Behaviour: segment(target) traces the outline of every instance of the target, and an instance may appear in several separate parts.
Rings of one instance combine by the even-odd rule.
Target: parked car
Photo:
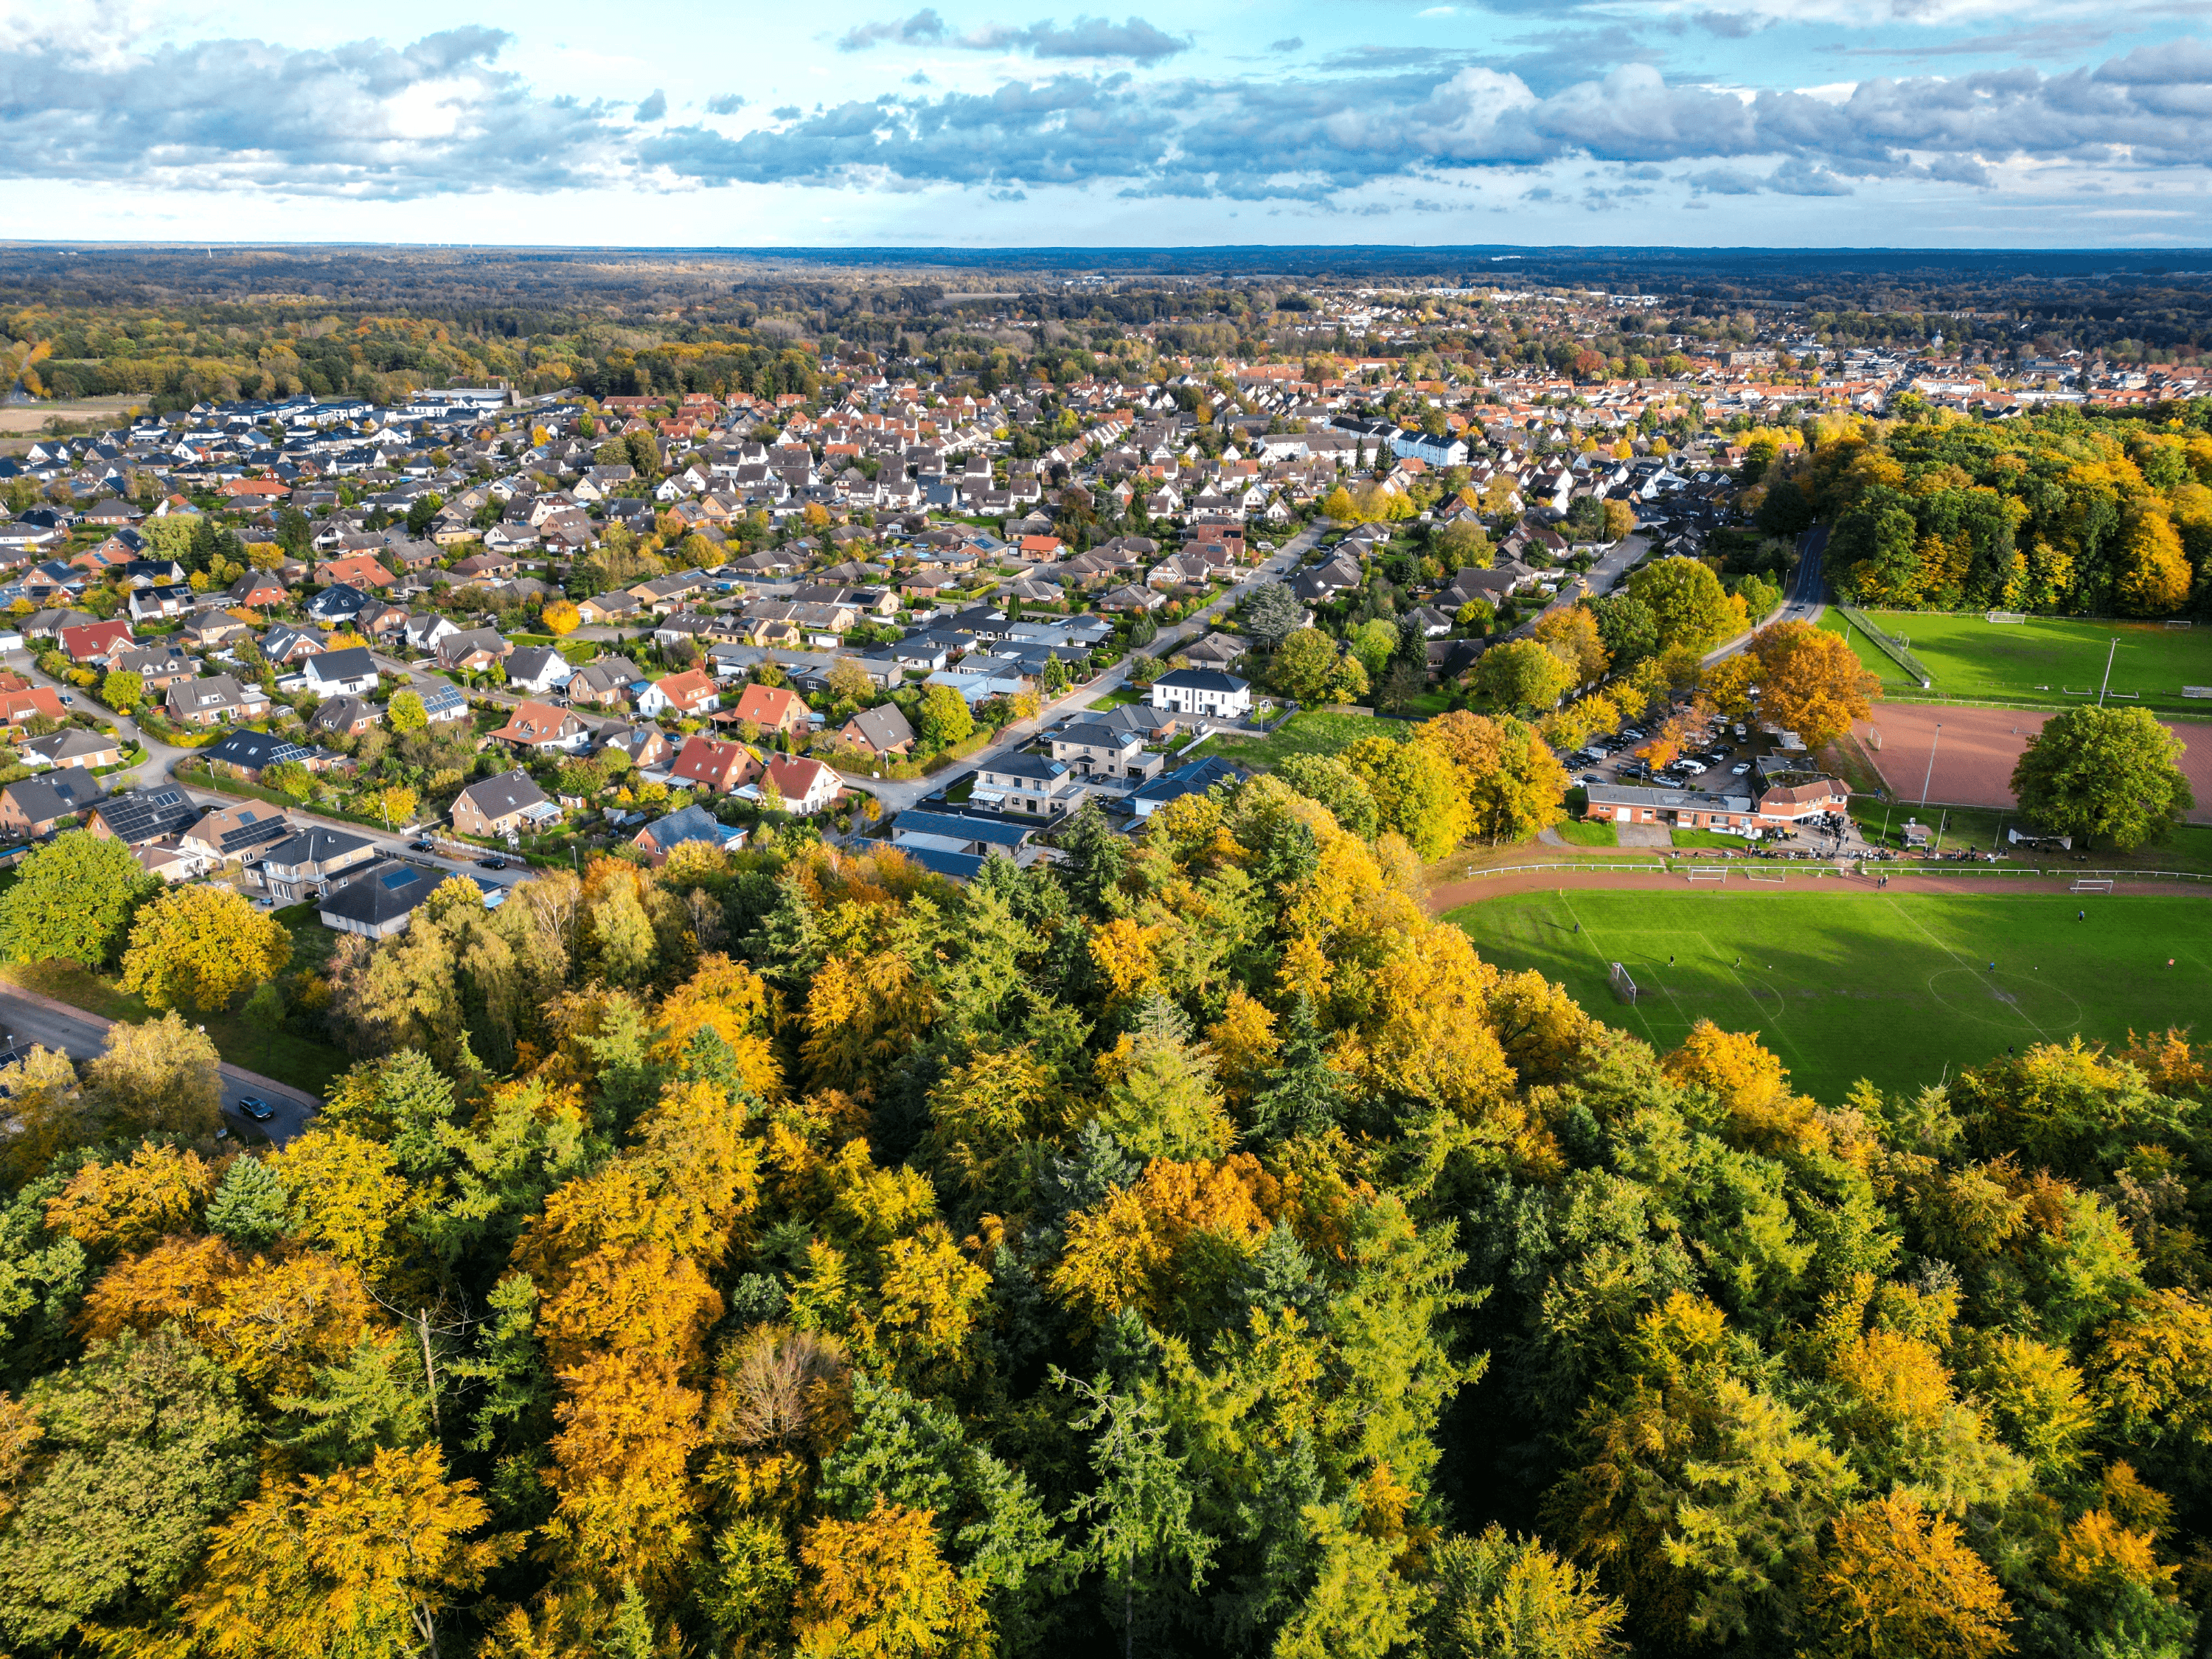
[[[1731,768],[1731,775],[1736,776],[1742,776],[1748,773],[1752,769],[1750,762],[1744,762],[1737,763]]]
[[[408,850],[421,853],[428,853],[434,851],[434,843],[426,839],[419,839],[408,843]]]
[[[244,1097],[237,1102],[238,1109],[244,1114],[258,1121],[267,1121],[275,1116],[274,1108],[266,1101],[258,1097]]]
[[[477,867],[488,870],[499,871],[507,867],[507,861],[501,857],[494,856],[483,859],[477,861]]]

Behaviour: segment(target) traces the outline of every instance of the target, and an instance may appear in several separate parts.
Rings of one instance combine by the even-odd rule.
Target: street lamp
[[[1921,804],[1923,807],[1928,802],[1929,793],[1932,783],[1932,769],[1940,736],[1941,726],[1939,721],[1935,726],[1931,738],[1930,754],[1926,775],[1923,781],[1923,791]]]

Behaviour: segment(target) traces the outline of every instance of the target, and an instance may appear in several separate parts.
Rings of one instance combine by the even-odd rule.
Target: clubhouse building
[[[1760,784],[1755,795],[1611,784],[1588,785],[1586,817],[1626,824],[1647,824],[1747,834],[1784,829],[1847,810],[1848,788],[1840,780],[1794,773],[1792,781]]]

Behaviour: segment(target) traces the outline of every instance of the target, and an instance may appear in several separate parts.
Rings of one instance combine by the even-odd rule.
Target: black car
[[[258,1121],[267,1121],[275,1116],[275,1109],[266,1101],[258,1097],[244,1097],[236,1103],[239,1111]]]
[[[425,839],[419,839],[408,843],[408,850],[419,853],[429,853],[435,850],[434,842]]]
[[[477,860],[477,867],[495,871],[503,870],[507,867],[507,861],[501,857],[493,856]]]

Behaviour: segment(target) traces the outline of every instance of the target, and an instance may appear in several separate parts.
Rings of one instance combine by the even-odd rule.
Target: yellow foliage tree
[[[1856,1505],[1835,1517],[1830,1546],[1814,1577],[1808,1601],[1813,1616],[1842,1654],[1880,1659],[1987,1659],[2011,1647],[2002,1626],[2010,1620],[2008,1605],[1995,1575],[1964,1541],[1959,1526],[1942,1516],[1929,1516],[1911,1495],[1900,1492]]]
[[[46,1206],[46,1225],[70,1236],[88,1249],[106,1253],[142,1249],[164,1236],[194,1229],[200,1209],[215,1188],[216,1176],[194,1152],[149,1143],[141,1146],[127,1164],[85,1164]]]
[[[933,1512],[890,1504],[879,1497],[867,1517],[850,1522],[826,1517],[810,1525],[801,1540],[799,1556],[811,1576],[799,1598],[792,1631],[803,1659],[930,1659],[939,1654],[979,1651],[986,1645],[988,1622],[980,1607],[939,1551]]]
[[[1726,1032],[1707,1019],[1699,1019],[1682,1044],[1662,1058],[1662,1069],[1674,1081],[1708,1091],[1729,1111],[1730,1137],[1740,1144],[1761,1152],[1780,1152],[1827,1145],[1815,1103],[1790,1091],[1787,1072],[1778,1058],[1761,1046],[1754,1034]]]
[[[182,1006],[209,1012],[222,1009],[254,986],[276,976],[290,961],[290,937],[281,924],[229,889],[197,884],[173,888],[143,908],[134,924],[123,963],[122,988],[142,995],[151,1007],[165,1010]]]
[[[547,603],[541,612],[541,623],[547,633],[556,636],[564,636],[574,631],[581,621],[579,607],[573,602],[565,599],[556,599]]]
[[[202,1653],[233,1659],[352,1659],[367,1653],[435,1652],[441,1620],[457,1595],[475,1589],[514,1547],[510,1540],[471,1537],[490,1518],[472,1480],[447,1480],[441,1451],[428,1445],[411,1450],[379,1449],[368,1463],[323,1477],[304,1476],[249,1501],[212,1534],[202,1579],[183,1600],[182,1618]]]
[[[291,1196],[294,1226],[299,1236],[325,1249],[373,1281],[383,1277],[392,1263],[393,1231],[404,1226],[410,1204],[410,1192],[388,1146],[341,1130],[313,1128],[270,1156],[268,1165]]]

